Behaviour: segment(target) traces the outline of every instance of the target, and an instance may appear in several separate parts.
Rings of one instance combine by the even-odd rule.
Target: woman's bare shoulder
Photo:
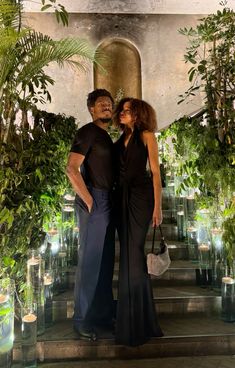
[[[151,140],[155,137],[154,134],[155,133],[148,130],[144,130],[143,132],[142,130],[142,138],[145,145]]]

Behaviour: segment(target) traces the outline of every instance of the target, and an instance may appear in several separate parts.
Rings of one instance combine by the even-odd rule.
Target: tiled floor
[[[235,368],[235,356],[202,356],[200,357],[185,357],[163,358],[154,359],[124,360],[109,360],[91,361],[87,362],[83,361],[75,362],[53,363],[49,364],[39,364],[39,368],[106,368],[170,368]]]

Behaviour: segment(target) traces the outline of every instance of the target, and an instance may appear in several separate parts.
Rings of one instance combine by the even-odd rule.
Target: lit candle
[[[6,302],[8,302],[6,301],[10,298],[9,297],[8,295],[0,294],[0,304],[2,304]]]
[[[193,194],[186,196],[186,199],[189,200],[194,200],[194,194]]]
[[[207,209],[202,209],[198,211],[200,212],[199,213],[205,214],[209,214],[209,210]]]
[[[188,227],[187,230],[189,232],[195,232],[198,230],[196,228],[191,226],[192,227]]]
[[[31,258],[27,261],[27,265],[30,266],[34,266],[39,264],[40,263],[40,259],[37,257],[32,256],[32,258]]]
[[[51,275],[47,274],[45,275],[44,276],[44,285],[47,286],[51,285],[53,283],[53,279]]]
[[[65,200],[70,201],[74,201],[75,200],[75,196],[68,194],[67,193],[64,197]]]
[[[226,276],[222,278],[222,282],[226,284],[234,284],[235,283],[235,279],[234,279],[231,277]]]
[[[222,229],[218,228],[215,228],[211,229],[212,236],[213,235],[218,235],[222,234]]]
[[[200,244],[198,247],[199,251],[205,252],[209,251],[209,247],[208,244]]]
[[[66,212],[74,212],[74,208],[70,206],[65,206],[64,208],[63,206],[63,211]]]
[[[178,211],[177,214],[178,215],[180,216],[184,216],[184,211]]]
[[[66,257],[66,252],[61,251],[60,253],[59,251],[59,255],[58,253],[59,257]]]
[[[35,322],[37,318],[36,315],[32,314],[34,313],[30,313],[26,315],[22,318],[23,323],[24,322],[29,323]]]

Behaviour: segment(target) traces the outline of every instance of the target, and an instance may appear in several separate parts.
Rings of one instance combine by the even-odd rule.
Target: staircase
[[[188,259],[188,248],[186,240],[182,241],[177,241],[177,227],[175,223],[167,221],[169,208],[165,210],[165,222],[162,226],[165,237],[168,244],[172,262],[170,268],[160,277],[152,277],[154,300],[160,324],[165,336],[161,338],[154,338],[146,344],[135,348],[116,345],[110,332],[103,330],[98,331],[99,340],[95,342],[88,342],[79,340],[72,326],[73,302],[73,288],[75,267],[69,269],[70,287],[67,291],[55,297],[53,301],[53,313],[54,323],[52,327],[47,328],[45,333],[38,337],[37,348],[39,361],[55,361],[84,359],[88,360],[109,359],[130,359],[181,356],[208,355],[230,355],[235,354],[235,325],[231,323],[226,323],[221,320],[221,296],[219,292],[214,290],[209,286],[203,288],[198,285],[198,279],[199,271],[197,262],[193,262]],[[21,360],[21,345],[20,340],[16,335],[13,356],[16,363]],[[118,262],[118,241],[116,245],[117,250],[113,286],[115,296],[117,292]],[[152,228],[150,228],[146,243],[146,253],[151,249]]]

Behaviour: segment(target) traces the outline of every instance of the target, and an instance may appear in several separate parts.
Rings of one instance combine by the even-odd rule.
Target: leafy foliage
[[[61,23],[65,26],[68,26],[68,14],[64,6],[60,4],[56,4],[56,0],[51,0],[45,1],[47,0],[41,0],[42,5],[41,10],[41,11],[45,11],[49,9],[52,9],[55,13],[58,23],[63,22]]]
[[[17,279],[17,284],[24,279],[24,261],[28,248],[38,248],[44,235],[43,228],[43,224],[47,222],[61,210],[61,197],[69,184],[64,173],[67,157],[71,144],[71,137],[73,137],[76,127],[74,118],[51,114],[41,111],[35,111],[34,123],[34,127],[25,131],[21,131],[16,140],[10,144],[3,144],[1,148],[2,165],[0,167],[0,248],[2,263],[2,270],[8,273],[12,277]]]
[[[60,211],[61,196],[69,185],[64,172],[65,164],[73,135],[76,128],[74,118],[40,112],[35,107],[36,102],[50,102],[51,98],[47,87],[54,82],[53,78],[45,73],[44,67],[55,61],[61,67],[67,65],[85,72],[91,63],[98,63],[98,56],[86,41],[74,38],[68,38],[55,41],[48,36],[28,28],[22,28],[21,20],[22,0],[0,0],[0,7],[0,254],[0,277],[4,274],[15,279],[18,290],[22,288],[25,276],[25,259],[28,248],[36,248],[40,243],[44,235],[43,230],[43,225]],[[58,4],[57,15],[66,25],[66,10]],[[42,1],[42,5],[56,6],[56,0]],[[29,111],[33,111],[33,120],[29,115]]]
[[[180,33],[189,38],[189,43],[185,57],[185,62],[193,65],[188,72],[189,80],[192,84],[188,91],[180,97],[179,103],[194,95],[197,89],[204,94],[205,108],[205,113],[197,118],[184,117],[173,123],[161,137],[164,143],[170,136],[175,154],[175,159],[179,163],[178,174],[183,177],[180,189],[185,190],[189,188],[199,188],[198,206],[209,208],[211,217],[221,216],[223,220],[223,238],[227,254],[227,259],[230,267],[235,257],[235,204],[234,200],[235,190],[235,70],[235,12],[225,7],[223,10],[203,18],[198,26],[194,29],[181,29]]]
[[[31,28],[20,29],[19,17],[20,5],[16,4],[14,6],[10,0],[3,0],[0,6],[0,66],[0,139],[5,143],[11,142],[11,136],[14,129],[14,125],[15,115],[18,107],[25,112],[34,104],[38,102],[44,103],[52,99],[48,91],[48,85],[54,84],[54,80],[44,72],[44,67],[48,66],[50,63],[55,62],[62,67],[68,65],[83,71],[87,70],[89,63],[93,62],[98,64],[98,56],[86,41],[75,38],[66,38],[61,40],[55,41],[48,36],[30,29]],[[26,113],[23,118],[22,124],[27,128]]]

